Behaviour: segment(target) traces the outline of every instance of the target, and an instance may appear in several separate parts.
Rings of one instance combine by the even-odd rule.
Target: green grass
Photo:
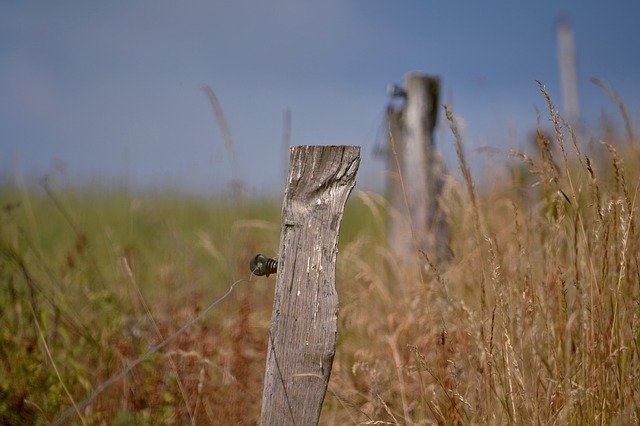
[[[157,341],[154,320],[164,337],[179,327],[215,298],[225,292],[231,282],[249,275],[248,262],[257,252],[275,256],[278,244],[281,206],[279,201],[249,201],[240,203],[229,199],[209,199],[171,195],[136,196],[124,191],[58,189],[49,185],[25,190],[6,184],[0,191],[2,211],[0,234],[0,278],[3,284],[0,291],[0,309],[3,326],[0,347],[0,419],[9,423],[52,420],[70,401],[47,355],[41,337],[45,339],[62,378],[76,402]],[[199,330],[197,326],[173,347],[191,353],[197,349],[188,344],[192,338],[220,346],[229,346],[234,327],[260,327],[255,337],[260,349],[254,368],[261,370],[273,288],[273,279],[252,282],[233,294],[234,299],[214,311]],[[186,415],[184,399],[174,393],[176,384],[158,383],[145,377],[141,386],[151,386],[161,399],[143,403],[153,408],[130,407],[117,416],[127,423],[132,419],[160,419],[165,415]],[[371,211],[354,199],[344,220],[343,240],[353,239],[366,225]],[[88,414],[87,419],[110,418],[118,412],[118,405],[105,402],[97,414]],[[164,362],[159,354],[150,365]],[[211,336],[202,336],[212,327]],[[242,338],[236,349],[242,350]],[[111,399],[127,399],[126,395]]]

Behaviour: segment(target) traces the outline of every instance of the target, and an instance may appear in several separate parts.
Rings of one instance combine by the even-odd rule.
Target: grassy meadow
[[[478,188],[463,155],[461,139],[456,139],[463,179],[449,179],[442,201],[451,227],[451,260],[439,262],[419,252],[416,258],[421,267],[401,269],[385,243],[387,204],[380,194],[353,192],[341,228],[337,283],[341,304],[336,355],[321,419],[321,424],[637,424],[640,420],[640,247],[637,197],[640,167],[640,141],[631,135],[602,134],[604,142],[574,138],[549,100],[550,131],[539,131],[534,149],[496,159],[505,171],[494,183]],[[0,424],[48,424],[70,408],[69,424],[255,424],[259,418],[263,376],[275,278],[257,277],[237,285],[232,295],[165,347],[97,396],[89,406],[73,410],[96,388],[204,309],[236,280],[249,277],[248,260],[257,253],[276,255],[280,223],[280,201],[244,201],[155,194],[133,194],[123,190],[58,188],[53,181],[26,189],[8,182],[0,190]],[[457,131],[453,117],[448,123]]]

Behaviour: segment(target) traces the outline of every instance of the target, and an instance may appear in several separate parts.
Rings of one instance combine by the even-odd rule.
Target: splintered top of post
[[[348,186],[353,187],[360,160],[360,147],[351,145],[303,145],[290,147],[290,166],[286,198],[305,198],[313,196],[331,186]]]

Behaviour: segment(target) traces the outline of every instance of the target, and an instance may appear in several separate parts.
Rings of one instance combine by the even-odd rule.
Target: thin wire
[[[128,373],[141,363],[148,359],[152,355],[167,345],[188,328],[197,321],[204,317],[210,310],[229,296],[236,285],[242,282],[251,282],[253,276],[255,271],[252,271],[248,279],[240,279],[231,284],[228,290],[225,294],[214,301],[205,309],[201,313],[194,317],[186,323],[179,329],[168,337],[163,341],[153,346],[144,354],[131,363],[117,375],[110,378],[99,386],[80,403],[77,406],[78,413],[94,401],[97,396],[110,386],[124,378]],[[52,426],[61,426],[70,416],[76,412],[74,407],[70,407],[52,422]]]
[[[273,338],[271,334],[269,334],[270,343],[271,350],[273,354],[276,367],[283,389],[289,412],[292,422],[294,426],[296,425],[295,418],[293,413],[292,408],[287,391],[286,386],[279,364],[275,350],[275,344]]]

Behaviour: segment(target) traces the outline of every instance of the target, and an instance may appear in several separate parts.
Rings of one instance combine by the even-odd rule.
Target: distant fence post
[[[446,219],[439,205],[439,198],[443,190],[445,174],[444,163],[435,150],[433,132],[437,121],[439,104],[440,81],[438,77],[419,73],[408,73],[405,79],[405,89],[392,85],[391,96],[405,98],[402,107],[389,107],[387,116],[390,132],[389,175],[388,183],[390,210],[388,230],[388,244],[392,252],[402,259],[414,259],[418,250],[424,251],[434,259],[445,259],[449,257],[449,231]]]
[[[339,229],[346,201],[353,187],[360,160],[360,148],[356,146],[295,146],[290,149],[290,166],[282,211],[282,224],[278,257],[278,269],[264,383],[261,418],[261,425],[308,425],[317,424],[328,383],[335,351],[337,328],[338,298],[335,286],[335,269]]]

